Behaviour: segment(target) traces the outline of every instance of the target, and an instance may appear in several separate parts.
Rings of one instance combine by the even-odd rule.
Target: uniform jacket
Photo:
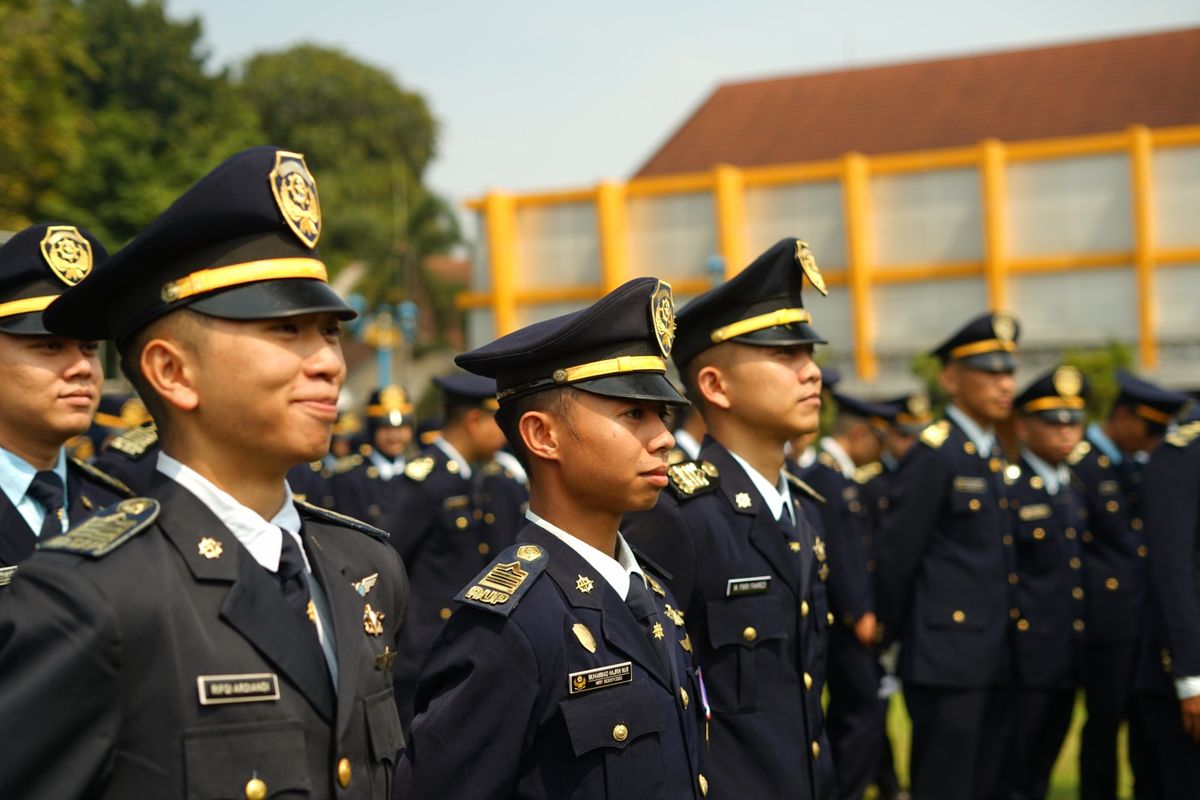
[[[390,659],[405,612],[406,578],[396,553],[359,523],[301,504],[302,532],[314,573],[329,600],[339,675],[336,693],[327,672],[301,656],[297,641],[312,634],[288,608],[274,576],[262,568],[211,511],[184,487],[159,474],[146,497],[125,501],[105,524],[130,529],[121,518],[150,518],[154,500],[162,506],[155,520],[90,555],[43,546],[21,569],[0,605],[0,731],[6,754],[0,761],[0,796],[14,798],[241,798],[253,778],[266,783],[267,797],[388,798],[395,755],[403,745],[391,687]],[[376,614],[378,636],[368,632],[367,604]]]
[[[624,529],[628,539],[674,575],[670,587],[684,603],[697,661],[702,670],[711,709],[709,762],[715,797],[827,798],[835,795],[834,773],[821,708],[828,629],[831,622],[824,582],[829,573],[824,543],[803,514],[797,514],[799,546],[792,550],[772,513],[743,469],[723,446],[706,436],[698,462],[685,462],[671,469],[672,488],[662,494],[654,510],[627,516]],[[816,502],[797,485],[790,488],[798,511]]]
[[[878,539],[877,603],[883,616],[885,641],[902,641],[898,673],[903,680],[924,686],[978,688],[1008,683],[1011,677],[1011,586],[1008,578],[1014,567],[1012,520],[1007,508],[1003,458],[982,458],[964,431],[948,418],[927,428],[892,480],[890,509]]]
[[[119,500],[133,496],[131,490],[121,482],[96,468],[74,458],[67,458],[67,498],[69,502],[68,517],[72,525],[81,523],[97,511]],[[23,517],[4,494],[0,491],[0,568],[18,564],[31,556],[37,543],[37,537]],[[12,574],[0,572],[0,585],[7,582],[4,577],[11,578]]]
[[[124,432],[115,437],[93,461],[94,466],[128,486],[135,493],[140,494],[146,492],[156,476],[157,453],[161,450],[156,427],[151,423]]]
[[[436,642],[421,673],[410,743],[397,772],[397,797],[473,800],[509,798],[640,798],[701,798],[709,783],[702,763],[701,694],[694,680],[689,649],[693,643],[674,598],[649,568],[646,573],[661,617],[670,665],[668,672],[643,627],[616,592],[581,556],[552,534],[530,522],[516,535],[517,544],[505,551],[460,594],[461,603]],[[486,587],[497,570],[513,589],[502,598]]]
[[[384,520],[399,501],[403,483],[402,476],[398,474],[386,480],[381,475],[378,468],[366,456],[371,452],[369,446],[363,445],[364,451],[339,460],[335,466],[330,481],[335,508],[341,513],[360,519],[391,533]]]
[[[296,499],[310,503],[319,507],[333,510],[336,504],[333,491],[331,467],[324,460],[318,460],[296,466],[287,472],[287,481]]]
[[[1145,559],[1147,552],[1139,495],[1141,490],[1142,466],[1128,459],[1117,465],[1094,442],[1085,437],[1068,460],[1083,489],[1088,519],[1086,531],[1082,535],[1082,555],[1085,571],[1086,637],[1088,642],[1100,644],[1131,644],[1138,641],[1145,623],[1147,567]]]
[[[1019,615],[1015,639],[1016,666],[1021,685],[1034,688],[1070,688],[1078,684],[1084,631],[1084,607],[1085,591],[1081,557],[1081,536],[1086,520],[1083,498],[1078,486],[1061,485],[1056,495],[1049,494],[1042,479],[1023,457],[1019,463],[1020,474],[1010,487],[1010,512],[1014,519],[1016,550],[1016,608]]]
[[[874,607],[869,569],[873,571],[871,519],[856,482],[845,477],[830,454],[822,451],[812,465],[797,474],[826,499],[825,503],[817,504],[829,553],[830,575],[828,582],[829,603],[836,620],[850,626]]]

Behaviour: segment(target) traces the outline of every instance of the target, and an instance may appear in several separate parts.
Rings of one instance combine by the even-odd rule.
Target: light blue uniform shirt
[[[38,470],[20,457],[5,449],[0,448],[0,487],[10,502],[26,521],[35,536],[40,534],[45,515],[45,511],[41,504],[26,494]],[[69,527],[66,510],[71,505],[66,493],[67,464],[65,450],[60,448],[58,459],[53,470],[63,483],[64,495],[63,527],[64,531]]]

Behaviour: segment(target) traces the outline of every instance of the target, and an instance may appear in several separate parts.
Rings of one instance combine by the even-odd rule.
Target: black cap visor
[[[1086,414],[1084,409],[1076,409],[1059,408],[1055,409],[1046,409],[1034,412],[1030,416],[1037,417],[1047,423],[1058,425],[1081,425],[1085,420]]]
[[[610,375],[580,381],[567,385],[581,390],[606,397],[663,402],[674,405],[690,405],[687,400],[664,374],[650,372],[633,372],[616,375]],[[553,384],[543,388],[556,388]]]
[[[992,351],[985,353],[975,354],[956,360],[968,368],[991,373],[1011,373],[1016,371],[1016,360],[1012,352],[1002,351]]]
[[[55,335],[45,327],[42,312],[38,311],[0,318],[0,332],[15,335],[42,336],[51,336]]]
[[[313,313],[332,312],[343,320],[351,320],[358,315],[327,283],[314,279],[294,278],[258,282],[230,288],[197,298],[183,306],[207,315],[232,320],[272,319]]]
[[[734,342],[747,345],[767,347],[778,346],[794,346],[810,344],[828,344],[826,340],[809,324],[801,322],[769,327],[739,335],[728,340]]]

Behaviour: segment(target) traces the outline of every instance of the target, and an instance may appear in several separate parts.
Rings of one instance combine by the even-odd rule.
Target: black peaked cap
[[[91,275],[94,269],[108,260],[108,253],[102,243],[87,231],[65,223],[42,223],[28,227],[12,236],[0,249],[0,331],[11,334],[47,335],[51,332],[44,326],[43,311],[56,298]],[[80,337],[88,340],[102,337]]]

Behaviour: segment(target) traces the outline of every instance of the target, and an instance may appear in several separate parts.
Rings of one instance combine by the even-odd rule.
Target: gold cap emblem
[[[50,226],[40,244],[43,257],[56,276],[69,286],[74,286],[84,279],[92,270],[93,256],[91,245],[80,233],[75,226]]]
[[[1065,398],[1073,398],[1078,396],[1082,387],[1082,377],[1080,371],[1074,366],[1065,365],[1058,367],[1055,371],[1052,379],[1053,387],[1059,396]]]
[[[1014,319],[1009,315],[1005,313],[997,313],[993,315],[992,322],[993,331],[997,340],[1007,343],[1013,341],[1016,333],[1016,324]]]
[[[808,243],[802,240],[797,240],[795,258],[813,286],[824,296],[828,295],[827,287],[816,261],[815,257],[810,248]]]
[[[321,234],[321,215],[316,183],[307,167],[302,154],[277,150],[275,165],[269,176],[271,189],[285,222],[308,248],[315,249]]]
[[[930,400],[927,394],[919,392],[910,396],[907,403],[908,411],[913,417],[922,417],[930,413]]]
[[[667,282],[659,281],[658,285],[650,300],[650,312],[656,339],[664,358],[669,356],[674,342],[676,331],[675,311],[671,286]]]

